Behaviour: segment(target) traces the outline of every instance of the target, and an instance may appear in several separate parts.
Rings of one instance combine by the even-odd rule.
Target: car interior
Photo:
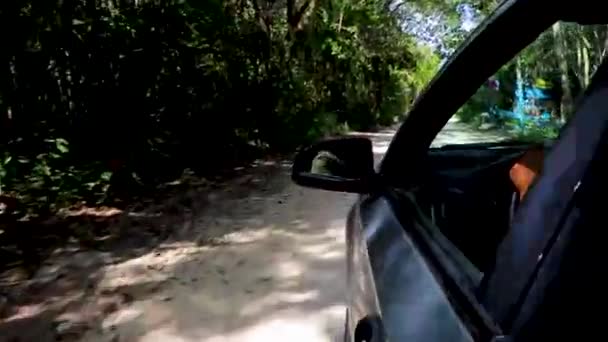
[[[539,144],[504,143],[491,143],[447,146],[430,149],[424,174],[428,175],[417,192],[417,200],[422,210],[441,231],[482,273],[492,266],[498,245],[506,233],[521,200],[532,183],[542,164],[542,153],[530,156],[530,152],[549,148],[551,143]]]

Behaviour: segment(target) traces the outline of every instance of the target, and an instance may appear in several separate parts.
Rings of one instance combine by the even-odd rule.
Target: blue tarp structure
[[[539,126],[544,126],[552,122],[552,116],[547,107],[542,105],[542,103],[552,100],[552,97],[547,89],[535,86],[525,85],[521,80],[517,82],[515,93],[515,104],[512,111],[501,109],[496,106],[491,107],[489,110],[490,115],[496,119],[514,119],[518,121],[519,126],[523,128],[527,124],[533,124]],[[500,87],[497,83],[495,87]]]

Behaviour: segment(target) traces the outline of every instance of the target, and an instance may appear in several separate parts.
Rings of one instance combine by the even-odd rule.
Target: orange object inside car
[[[542,170],[544,155],[544,148],[538,147],[529,150],[523,154],[521,158],[513,165],[509,172],[510,178],[518,192],[520,201],[524,198],[531,185]]]

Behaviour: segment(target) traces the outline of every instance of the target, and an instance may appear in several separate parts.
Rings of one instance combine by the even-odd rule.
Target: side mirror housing
[[[297,184],[302,186],[327,190],[356,193],[367,193],[372,190],[375,177],[372,143],[369,139],[357,137],[347,137],[323,141],[302,150],[295,156],[292,172],[292,180]]]

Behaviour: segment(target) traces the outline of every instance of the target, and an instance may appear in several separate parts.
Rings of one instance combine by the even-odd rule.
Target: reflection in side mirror
[[[324,141],[301,151],[297,154],[292,171],[292,178],[299,185],[327,190],[362,193],[369,192],[375,175],[373,167],[373,157],[371,140],[364,138],[355,138],[349,137]]]
[[[346,166],[345,162],[329,151],[323,150],[318,152],[314,158],[313,157],[310,173],[329,176],[346,177],[348,178],[348,169]]]

